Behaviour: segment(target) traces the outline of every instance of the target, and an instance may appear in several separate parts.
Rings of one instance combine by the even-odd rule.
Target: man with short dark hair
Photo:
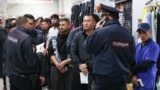
[[[32,76],[32,81],[34,86],[33,86],[35,90],[41,90],[44,85],[46,85],[46,81],[47,75],[46,77],[47,73],[47,62],[46,58],[43,58],[40,62],[39,66],[38,64],[39,67],[37,69],[37,74],[33,75]],[[33,24],[33,29],[30,33],[31,35],[32,45],[36,46],[37,45],[45,42],[45,40],[47,37],[46,38],[44,33],[40,33],[39,31],[39,33],[35,31],[35,27]],[[40,29],[45,29],[44,31],[46,30],[47,32],[49,28],[48,19],[44,19],[41,21],[45,23],[43,28]],[[31,14],[25,14],[24,16],[27,18],[33,18],[34,20],[34,16]],[[45,43],[44,46],[42,47],[45,47]]]
[[[71,52],[70,50],[71,55],[72,63],[74,67],[73,70],[73,79],[72,90],[74,90],[76,87],[76,90],[91,90],[91,85],[93,81],[92,68],[92,55],[86,52],[87,51],[83,48],[83,44],[87,37],[93,33],[95,29],[96,24],[99,20],[99,17],[95,14],[88,14],[84,16],[82,26],[83,26],[82,30],[76,33],[73,39],[71,46]],[[81,74],[88,75],[88,84],[82,84],[80,80],[80,72],[81,72],[83,73]]]
[[[59,27],[58,29],[59,25],[59,16],[56,14],[51,15],[51,19],[50,17],[51,23],[51,27],[49,28],[48,35],[49,38],[47,39],[50,40],[50,38],[56,35],[57,35],[58,31]]]
[[[106,17],[105,23],[103,27],[99,29],[95,29],[97,30],[87,38],[85,42],[85,47],[88,53],[92,54],[94,58],[93,59],[93,73],[95,76],[95,90],[127,90],[126,87],[126,80],[131,70],[132,65],[134,61],[135,45],[133,36],[123,27],[120,24],[118,20],[120,11],[112,7],[111,7],[101,4],[101,6],[102,10],[108,14]]]
[[[52,37],[49,43],[48,51],[48,55],[51,63],[51,82],[53,90],[71,90],[72,78],[71,67],[69,65],[71,61],[70,57],[68,55],[66,48],[66,44],[70,29],[70,21],[66,18],[60,20],[60,24],[58,34],[57,36]]]
[[[33,85],[31,81],[31,75],[37,74],[37,68],[39,68],[39,66],[40,62],[44,55],[46,55],[47,52],[44,48],[41,52],[37,53],[36,54],[36,49],[35,45],[32,44],[31,36],[31,32],[34,28],[34,21],[35,21],[33,17],[29,17],[21,16],[17,18],[17,26],[16,30],[13,31],[9,33],[7,38],[6,39],[4,47],[4,54],[6,62],[6,67],[7,75],[9,76],[10,84],[10,90],[34,90],[33,87]]]
[[[54,27],[55,28],[59,26],[58,21],[59,23],[59,16],[57,14],[53,14],[53,16],[52,14],[50,18],[51,20],[51,27]]]

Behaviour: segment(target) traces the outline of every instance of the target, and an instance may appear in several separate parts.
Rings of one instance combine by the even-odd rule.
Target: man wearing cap
[[[104,26],[102,28],[95,30],[95,32],[89,36],[88,37],[85,42],[84,45],[88,53],[92,54],[93,56],[93,73],[95,76],[95,90],[127,90],[126,87],[126,80],[131,70],[130,68],[131,68],[134,62],[135,46],[134,38],[133,37],[125,28],[121,26],[118,20],[119,18],[119,12],[117,9],[101,4],[101,6],[102,10],[108,14],[105,21],[106,22]]]
[[[157,67],[156,69],[157,60],[159,53],[159,48],[158,44],[151,39],[151,31],[150,27],[148,23],[141,23],[138,28],[137,31],[140,38],[141,39],[141,43],[137,44],[135,58],[135,67],[133,69],[133,74],[132,81],[134,85],[134,90],[155,90],[156,71]],[[138,80],[138,79],[142,81],[142,83],[141,85],[139,81]]]

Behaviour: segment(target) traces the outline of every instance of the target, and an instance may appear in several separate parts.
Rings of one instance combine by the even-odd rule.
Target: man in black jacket
[[[73,39],[71,46],[72,47],[71,50],[71,56],[72,62],[74,66],[73,75],[73,79],[72,90],[74,90],[76,87],[76,90],[91,90],[91,84],[93,80],[92,77],[94,76],[90,73],[92,73],[92,55],[86,52],[87,51],[83,48],[83,44],[87,37],[89,35],[93,33],[97,22],[99,21],[99,17],[97,15],[93,14],[88,14],[84,16],[83,21],[83,26],[82,30],[76,33]],[[84,84],[80,83],[80,73],[81,71],[84,75],[88,75],[89,81],[88,79],[88,84]]]
[[[62,19],[60,21],[59,31],[57,36],[53,36],[50,41],[49,44],[48,52],[51,63],[52,63],[51,68],[51,75],[52,79],[51,81],[53,90],[61,90],[62,88],[66,90],[71,90],[72,79],[71,70],[72,69],[69,65],[71,61],[70,57],[68,57],[68,54],[66,48],[66,44],[70,29],[70,21],[66,18]],[[64,87],[64,88],[62,87],[63,85]]]
[[[36,53],[36,48],[33,44],[32,46],[31,33],[30,33],[34,28],[34,23],[35,21],[33,17],[29,17],[21,16],[22,17],[18,17],[17,22],[17,28],[13,32],[9,33],[7,38],[6,39],[4,50],[5,57],[6,63],[6,68],[8,77],[9,75],[10,85],[10,89],[13,90],[34,90],[33,87],[33,85],[31,81],[30,76],[37,74],[37,68],[39,68],[39,66],[40,62],[44,55],[46,55],[46,50],[44,49],[43,48],[42,52]]]

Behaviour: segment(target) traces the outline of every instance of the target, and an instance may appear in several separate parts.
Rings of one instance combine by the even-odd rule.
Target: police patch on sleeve
[[[117,48],[128,48],[130,45],[130,43],[126,41],[114,40],[112,42],[112,47]]]

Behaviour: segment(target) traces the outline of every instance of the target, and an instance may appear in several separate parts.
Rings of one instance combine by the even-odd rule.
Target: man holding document
[[[133,74],[132,81],[134,85],[134,90],[155,90],[155,85],[156,73],[157,65],[156,67],[157,61],[157,60],[159,53],[159,48],[158,44],[154,42],[151,38],[151,29],[148,23],[141,23],[138,28],[137,31],[140,38],[141,39],[141,43],[138,44],[136,48],[135,63],[135,67],[133,69]]]
[[[71,56],[72,62],[74,66],[73,75],[73,79],[72,90],[75,90],[76,87],[76,90],[91,90],[91,84],[93,80],[92,77],[92,55],[86,52],[85,48],[83,46],[84,41],[86,40],[87,36],[93,33],[97,22],[99,21],[99,17],[95,14],[88,14],[84,16],[83,21],[83,30],[82,30],[77,33],[76,34],[73,39],[71,46],[72,47],[71,50]],[[81,82],[80,80],[81,78]],[[84,79],[84,83],[83,81]],[[88,80],[88,84],[87,82]]]

